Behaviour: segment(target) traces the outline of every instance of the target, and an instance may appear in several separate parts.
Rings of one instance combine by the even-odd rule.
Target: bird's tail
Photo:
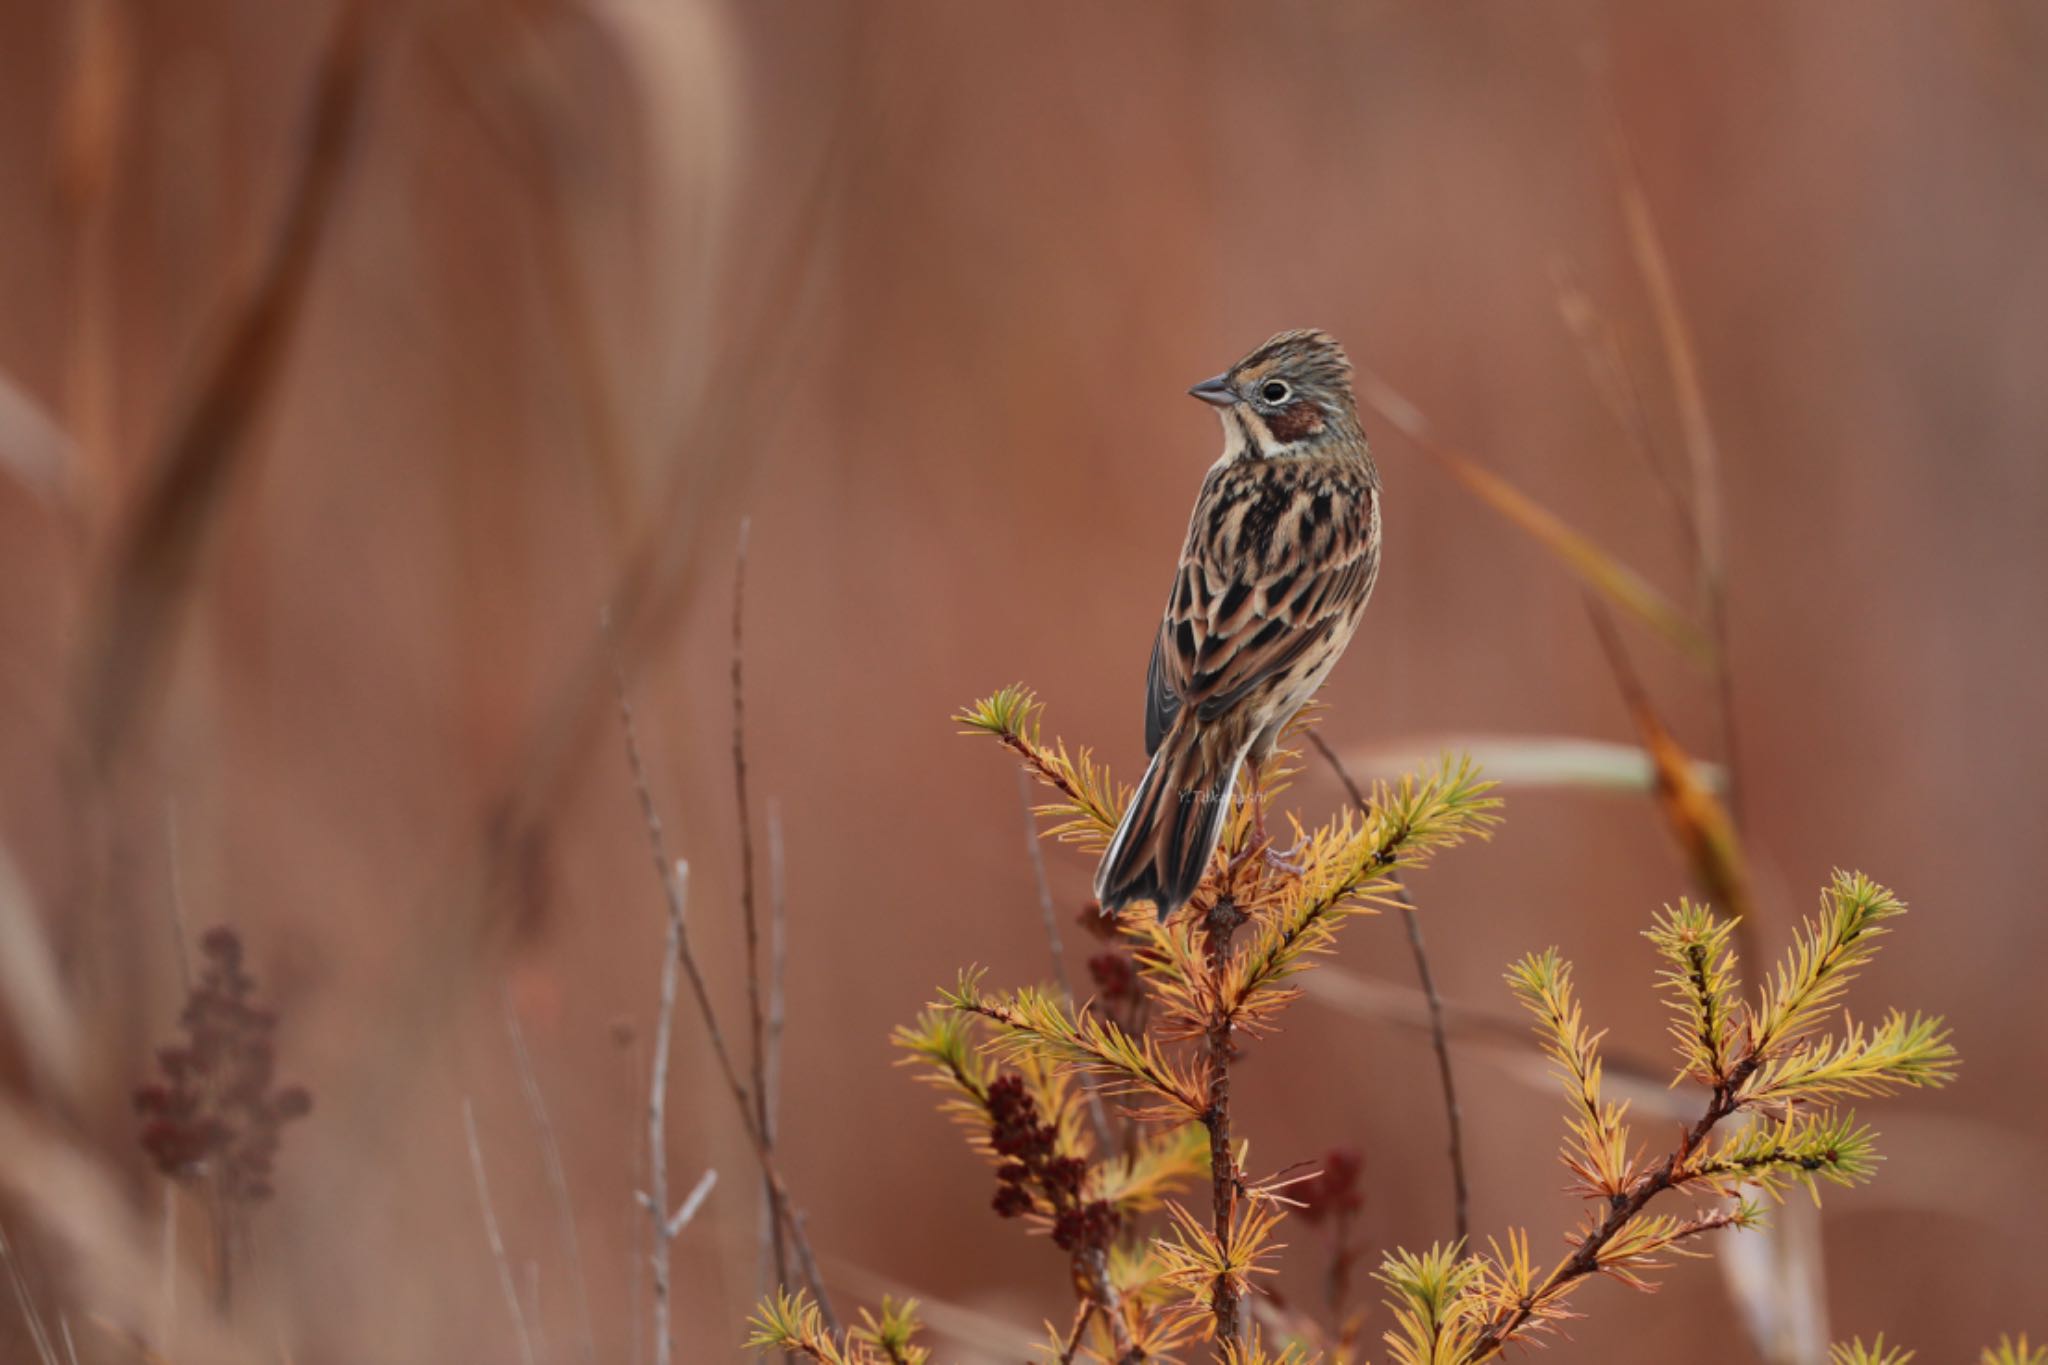
[[[1194,723],[1193,708],[1184,708],[1160,743],[1098,869],[1093,890],[1105,913],[1113,913],[1134,902],[1150,900],[1163,920],[1193,896],[1221,836],[1244,753],[1243,745],[1218,745],[1215,732],[1203,733]]]

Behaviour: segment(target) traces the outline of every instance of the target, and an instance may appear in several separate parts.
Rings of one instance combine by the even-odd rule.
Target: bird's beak
[[[1220,407],[1233,407],[1240,399],[1230,384],[1229,376],[1225,374],[1208,379],[1192,387],[1188,393],[1206,403]]]

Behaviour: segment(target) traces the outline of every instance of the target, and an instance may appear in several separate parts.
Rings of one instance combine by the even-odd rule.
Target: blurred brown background
[[[1916,908],[1858,998],[1946,1013],[1966,1062],[1954,1089],[1870,1106],[1889,1161],[1872,1188],[1831,1194],[1823,1224],[1829,1325],[1959,1359],[2004,1328],[2048,1331],[2039,845],[2048,549],[2048,14],[2020,0],[1852,5],[1466,4],[413,3],[369,10],[360,110],[307,256],[305,301],[270,340],[278,364],[213,496],[181,504],[195,557],[116,554],[250,282],[276,244],[333,18],[316,5],[14,1],[0,17],[0,831],[62,984],[47,1012],[12,1006],[5,1221],[36,1291],[67,1305],[87,1360],[137,1359],[116,1323],[163,1323],[153,1270],[163,1206],[125,1101],[178,1010],[177,926],[239,925],[316,1114],[290,1131],[241,1312],[261,1358],[304,1362],[517,1360],[472,1186],[460,1105],[473,1096],[507,1245],[534,1273],[550,1358],[571,1359],[580,1314],[503,1022],[519,1018],[562,1143],[601,1358],[643,1359],[635,1189],[663,915],[611,705],[598,619],[610,601],[672,850],[690,861],[692,923],[730,1033],[744,1031],[728,685],[730,586],[740,517],[752,518],[745,613],[749,760],[764,899],[769,807],[785,832],[789,940],[783,1161],[844,1308],[896,1286],[940,1303],[940,1359],[1009,1360],[1068,1301],[1057,1258],[988,1212],[989,1178],[891,1056],[886,1035],[970,962],[1013,984],[1041,974],[1045,954],[1010,763],[946,719],[971,697],[1024,678],[1049,702],[1048,726],[1136,776],[1144,652],[1216,424],[1180,392],[1282,326],[1325,326],[1461,446],[1691,606],[1691,554],[1659,482],[1603,400],[1560,301],[1590,300],[1640,385],[1652,459],[1685,480],[1683,419],[1620,200],[1631,164],[1669,259],[1721,460],[1740,805],[1772,949],[1837,864],[1891,883]],[[1366,631],[1326,691],[1326,731],[1347,753],[1454,734],[1631,735],[1570,576],[1372,417],[1389,495],[1387,559]],[[1689,889],[1684,863],[1646,797],[1511,792],[1504,831],[1417,884],[1441,982],[1454,1001],[1498,1008],[1508,959],[1553,942],[1578,961],[1591,1015],[1639,1053],[1660,1047],[1646,916]],[[1363,1149],[1373,1250],[1449,1235],[1434,1063],[1417,1036],[1307,1002],[1240,1068],[1256,1167]],[[750,1158],[693,1012],[683,1010],[670,1132],[671,1181],[723,1180],[679,1248],[681,1360],[731,1360],[759,1282]],[[1460,1052],[1478,1229],[1529,1226],[1541,1254],[1575,1214],[1553,1155],[1558,1099],[1475,1050]],[[1566,1358],[1753,1359],[1717,1267],[1681,1263],[1655,1298],[1590,1286]],[[122,589],[153,602],[170,641],[101,768],[87,756],[91,663]],[[1640,628],[1628,639],[1679,736],[1717,754],[1712,685]],[[1347,931],[1342,966],[1396,984],[1413,977],[1397,922]],[[1054,893],[1077,909],[1091,869],[1052,850]],[[1319,773],[1295,792],[1311,816],[1341,797]],[[1292,1287],[1319,1261],[1299,1227]]]

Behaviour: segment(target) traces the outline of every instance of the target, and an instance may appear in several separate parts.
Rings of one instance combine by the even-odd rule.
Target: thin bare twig
[[[1450,1054],[1443,1002],[1430,965],[1417,908],[1398,873],[1389,878],[1398,898],[1421,989],[1427,1002],[1429,1027],[1447,1119],[1448,1149],[1454,1188],[1454,1232],[1456,1240],[1463,1243],[1469,1235],[1469,1189],[1462,1141],[1462,1116]],[[1308,730],[1307,739],[1334,772],[1353,804],[1363,811],[1371,811],[1370,802],[1328,742],[1316,730]]]
[[[786,1012],[787,920],[784,838],[779,804],[772,797],[767,801],[766,815],[769,849],[770,897],[770,964],[768,988],[766,1055],[764,1070],[768,1133],[772,1138],[779,1126],[778,1110],[781,1085],[781,1054]]]
[[[747,988],[755,1122],[763,1142],[772,1152],[775,1135],[770,1121],[766,1069],[766,1024],[761,983],[760,948],[745,737],[744,677],[744,602],[750,519],[741,517],[736,550],[731,620],[732,649],[730,671],[732,726],[731,743],[741,864],[741,901],[747,959]],[[768,1209],[769,1248],[777,1286],[787,1281],[787,1254],[775,1189],[764,1178],[762,1194]]]
[[[629,1297],[631,1333],[630,1365],[641,1365],[646,1358],[645,1327],[642,1317],[646,1294],[647,1264],[639,1253],[641,1225],[637,1200],[626,1209],[625,1229],[629,1278]],[[626,1058],[626,1084],[629,1102],[638,1094],[642,1057],[639,1034],[621,1024],[615,1024],[614,1029]],[[645,1130],[641,1128],[634,1146],[632,1188],[637,1192],[646,1188],[650,1159]]]
[[[463,1114],[471,1164],[478,1193],[487,1240],[498,1274],[500,1287],[515,1328],[522,1365],[536,1365],[536,1352],[510,1261],[500,1230],[491,1196],[472,1102],[466,1095],[463,1101]]]
[[[544,1170],[553,1202],[578,1303],[579,1319],[579,1353],[587,1365],[595,1365],[596,1353],[594,1325],[575,1219],[575,1207],[557,1137],[509,991],[501,991],[502,1009],[521,1089],[539,1139]]]
[[[622,676],[614,669],[613,678],[628,762],[656,869],[668,900],[671,958],[678,960],[686,973],[722,1075],[738,1109],[744,1131],[753,1148],[758,1163],[775,1196],[775,1202],[804,1279],[828,1326],[835,1334],[840,1330],[799,1213],[790,1199],[770,1146],[756,1122],[756,1109],[746,1084],[735,1066],[685,929],[682,889],[670,870],[664,829],[648,783],[639,748],[633,714]]]
[[[785,986],[788,948],[785,850],[779,803],[773,797],[767,798],[765,811],[769,872],[769,963],[767,987],[765,1048],[759,1088],[764,1100],[764,1132],[772,1148],[778,1137],[782,1050],[786,1011]],[[775,1210],[764,1200],[761,1211],[763,1219],[775,1224]],[[761,1237],[772,1253],[780,1234],[779,1224],[774,1225],[774,1238]],[[785,1272],[780,1261],[774,1263],[778,1275]]]
[[[672,1239],[692,1223],[718,1182],[716,1169],[707,1169],[665,1225],[665,1230]]]
[[[654,1354],[656,1365],[668,1365],[672,1358],[671,1295],[671,1238],[668,1234],[668,1199],[665,1119],[674,1014],[680,964],[685,960],[684,933],[688,865],[678,861],[663,879],[669,891],[670,910],[660,986],[660,998],[647,1109],[649,1189],[641,1198],[649,1217],[651,1237],[650,1260],[652,1279]]]

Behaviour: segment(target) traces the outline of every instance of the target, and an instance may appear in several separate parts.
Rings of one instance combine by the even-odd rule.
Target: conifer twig
[[[731,742],[741,865],[741,903],[747,959],[747,986],[754,1120],[761,1142],[772,1152],[775,1132],[770,1121],[766,1068],[766,1024],[762,1000],[759,935],[745,737],[743,620],[750,518],[741,517],[736,550],[731,621],[732,648],[730,670],[732,726]],[[770,1250],[778,1285],[787,1280],[787,1256],[777,1192],[764,1177],[763,1194],[769,1213]]]
[[[1608,1211],[1597,1227],[1575,1241],[1573,1251],[1559,1263],[1534,1291],[1487,1323],[1465,1361],[1475,1365],[1497,1354],[1532,1317],[1565,1286],[1600,1271],[1600,1253],[1636,1218],[1654,1197],[1675,1186],[1674,1176],[1684,1161],[1699,1147],[1711,1130],[1738,1108],[1737,1094],[1757,1064],[1753,1055],[1738,1063],[1727,1082],[1716,1086],[1705,1113],[1682,1134],[1677,1147],[1627,1191],[1610,1199]],[[1720,1216],[1720,1221],[1704,1220],[1692,1231],[1705,1231],[1734,1222],[1740,1209]]]
[[[680,870],[687,865],[669,862],[664,828],[652,795],[638,743],[633,714],[622,676],[614,669],[613,680],[628,763],[653,859],[666,897],[669,917],[669,957],[680,964],[688,979],[723,1079],[738,1108],[743,1128],[774,1197],[773,1205],[783,1224],[804,1279],[829,1329],[836,1333],[839,1329],[799,1212],[794,1207],[766,1137],[756,1122],[756,1108],[747,1086],[738,1071],[711,1002],[701,968],[692,950],[685,923],[683,889],[670,867]],[[665,985],[670,967],[664,964]]]
[[[1469,1189],[1462,1142],[1462,1116],[1449,1049],[1444,1007],[1428,957],[1417,910],[1405,884],[1397,874],[1390,880],[1401,911],[1428,1014],[1429,1027],[1447,1119],[1449,1156],[1454,1188],[1454,1237],[1461,1244],[1469,1236]],[[1306,731],[1307,738],[1332,769],[1351,800],[1361,811],[1370,811],[1370,804],[1335,751],[1315,729]]]

